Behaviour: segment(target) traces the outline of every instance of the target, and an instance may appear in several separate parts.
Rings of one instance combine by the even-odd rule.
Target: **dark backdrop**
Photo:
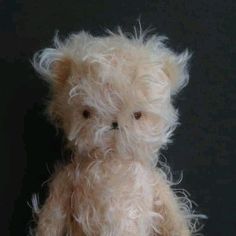
[[[233,134],[235,126],[235,66],[233,66],[233,54],[235,57],[235,19],[236,6],[234,0],[213,0],[209,1],[203,0],[187,1],[179,0],[130,0],[122,1],[88,0],[84,1],[80,0],[0,0],[0,46],[1,106],[0,110],[1,150],[0,178],[2,182],[0,188],[1,224],[1,235],[26,235],[31,219],[31,210],[27,203],[31,198],[32,193],[40,192],[41,203],[44,198],[46,188],[41,185],[49,176],[55,161],[66,157],[61,150],[62,141],[61,137],[48,122],[43,113],[45,100],[48,91],[46,84],[37,78],[30,64],[30,59],[35,51],[50,45],[54,33],[58,28],[60,35],[65,36],[70,32],[78,31],[83,29],[96,34],[102,34],[105,28],[113,29],[118,25],[122,26],[124,30],[131,31],[134,24],[138,25],[136,19],[140,17],[143,27],[154,26],[157,32],[170,38],[169,45],[177,51],[188,48],[193,52],[190,74],[190,83],[178,97],[176,103],[180,111],[180,118],[182,125],[176,130],[174,141],[164,153],[176,176],[183,170],[184,178],[180,186],[186,188],[191,194],[191,198],[199,204],[198,211],[206,214],[209,218],[203,231],[205,235],[214,236],[232,236],[236,234],[235,170],[233,163],[235,156],[233,141]]]

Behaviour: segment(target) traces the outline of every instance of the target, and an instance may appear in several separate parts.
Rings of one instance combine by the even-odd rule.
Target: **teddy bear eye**
[[[84,110],[82,114],[85,119],[87,119],[91,117],[91,112],[88,110]]]
[[[142,114],[139,110],[138,112],[134,112],[133,114],[135,119],[138,120],[142,117]]]

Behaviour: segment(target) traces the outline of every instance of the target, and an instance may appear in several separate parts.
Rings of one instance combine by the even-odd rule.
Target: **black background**
[[[31,219],[31,210],[27,203],[31,198],[32,193],[39,192],[42,204],[45,194],[45,188],[41,185],[51,174],[55,161],[63,158],[61,135],[57,133],[44,114],[45,102],[48,90],[47,85],[39,79],[34,72],[30,63],[33,53],[40,49],[51,45],[51,41],[56,29],[63,38],[69,33],[79,31],[83,29],[97,35],[103,34],[105,28],[114,29],[118,24],[126,31],[133,31],[133,25],[138,25],[136,20],[140,17],[143,28],[150,26],[155,27],[158,33],[169,37],[169,46],[179,52],[187,48],[193,52],[190,74],[190,83],[178,96],[176,104],[179,108],[181,125],[175,132],[174,141],[164,153],[176,176],[183,170],[184,178],[180,186],[186,188],[191,194],[191,198],[198,203],[198,211],[205,214],[209,217],[203,230],[204,235],[216,236],[232,236],[236,234],[235,168],[233,162],[235,156],[233,138],[235,123],[235,66],[233,66],[233,54],[235,57],[235,44],[236,4],[234,0],[207,1],[203,0],[187,1],[179,0],[118,1],[80,0],[27,0],[9,1],[0,0],[0,67],[1,86],[0,97],[1,106],[0,110],[1,150],[0,178],[2,182],[0,188],[1,224],[0,229],[1,235],[26,235]]]

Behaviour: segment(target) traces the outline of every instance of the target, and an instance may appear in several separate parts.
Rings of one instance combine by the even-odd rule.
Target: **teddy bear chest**
[[[153,188],[155,180],[150,169],[137,162],[132,162],[113,161],[109,162],[100,162],[94,163],[81,170],[75,184],[72,198],[73,206],[78,221],[84,221],[82,219],[85,215],[91,220],[96,218],[105,219],[111,217],[123,217],[134,218],[146,211],[152,211],[153,206],[154,192]]]

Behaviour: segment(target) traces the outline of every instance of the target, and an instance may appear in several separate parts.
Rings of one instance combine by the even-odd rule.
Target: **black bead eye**
[[[140,111],[138,112],[134,112],[133,114],[135,119],[138,120],[142,117],[142,113]]]
[[[82,114],[85,119],[87,119],[91,117],[91,115],[90,111],[86,110],[84,110]]]

